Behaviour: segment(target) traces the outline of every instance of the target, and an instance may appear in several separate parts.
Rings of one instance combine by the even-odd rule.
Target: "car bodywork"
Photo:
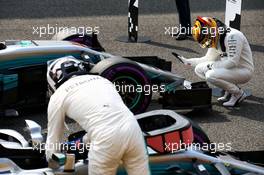
[[[179,75],[170,72],[170,63],[155,57],[147,57],[143,58],[139,57],[132,57],[124,58],[119,56],[115,56],[105,52],[96,51],[76,42],[47,40],[34,40],[29,41],[19,40],[13,41],[4,41],[5,48],[0,49],[0,111],[2,111],[2,115],[7,115],[10,110],[20,111],[27,107],[45,105],[47,101],[46,68],[47,61],[67,56],[71,56],[84,61],[90,64],[92,68],[91,73],[103,74],[101,70],[105,70],[124,63],[133,67],[133,65],[143,73],[148,84],[164,84],[166,91],[160,94],[163,98],[162,103],[164,108],[196,108],[211,107],[211,89],[203,83],[198,84],[192,84]],[[143,108],[139,108],[133,113],[140,113],[145,111],[150,99],[148,96],[146,104]],[[143,99],[138,97],[138,102]],[[110,75],[114,71],[110,71]]]
[[[209,153],[196,147],[189,146],[188,148],[170,152],[164,153],[155,150],[148,141],[146,141],[149,155],[150,168],[153,175],[190,174],[210,174],[225,175],[232,174],[236,175],[249,174],[263,174],[264,168],[258,165],[263,165],[263,160],[261,156],[263,152],[259,151],[255,152],[248,152],[247,156],[243,156],[239,157],[243,153],[236,153],[236,157],[223,152]],[[40,151],[36,145],[42,144],[41,127],[33,121],[26,120],[28,130],[30,131],[31,138],[30,142],[26,141],[21,134],[13,130],[0,130],[0,174],[60,174],[64,172],[64,168],[65,158],[61,159],[57,162],[62,162],[62,164],[56,169],[49,168],[45,159],[45,150]],[[141,127],[146,140],[151,137],[166,137],[166,133],[177,132],[183,130],[186,126],[190,126],[188,120],[171,110],[156,110],[136,115],[136,117]],[[78,150],[69,150],[65,152],[75,155],[75,163],[73,160],[74,174],[87,174],[88,172],[87,150],[85,151],[76,149]],[[73,134],[68,137],[68,143],[73,143],[74,139],[80,139],[86,133],[81,131]],[[121,166],[117,174],[125,174],[124,170]],[[153,120],[154,125],[150,126],[145,120]],[[255,159],[252,159],[252,155],[257,155]],[[157,121],[156,118],[162,119]],[[77,147],[69,147],[73,149]],[[245,161],[250,161],[250,163]]]

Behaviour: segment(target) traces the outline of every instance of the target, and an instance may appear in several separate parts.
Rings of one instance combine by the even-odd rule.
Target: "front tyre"
[[[149,79],[146,75],[143,69],[136,65],[128,63],[120,63],[112,66],[107,69],[100,74],[102,76],[113,82],[116,87],[117,90],[121,96],[124,102],[127,106],[134,114],[138,114],[143,112],[146,110],[150,103],[152,95],[151,88],[151,84]]]

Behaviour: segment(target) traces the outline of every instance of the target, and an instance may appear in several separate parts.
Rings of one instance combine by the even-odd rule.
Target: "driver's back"
[[[83,75],[81,76],[77,76],[72,78],[67,81],[60,87],[58,89],[53,96],[62,100],[59,100],[57,105],[61,106],[66,115],[79,123],[81,127],[91,134],[96,134],[97,129],[100,128],[100,132],[103,130],[108,130],[105,132],[110,132],[113,127],[117,125],[122,125],[127,122],[128,119],[134,116],[129,110],[123,102],[122,99],[116,90],[114,85],[108,80],[102,77],[95,75]]]

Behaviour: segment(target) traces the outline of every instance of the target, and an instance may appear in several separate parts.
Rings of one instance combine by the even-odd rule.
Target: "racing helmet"
[[[214,47],[212,48],[217,48],[218,38],[219,40],[219,34],[218,27],[220,27],[219,25],[221,22],[215,18],[207,17],[201,17],[199,15],[195,21],[194,25],[192,28],[192,33],[194,40],[198,42],[201,46],[203,48],[209,48]]]
[[[48,61],[47,69],[47,73],[48,89],[50,94],[54,93],[58,87],[62,85],[63,83],[69,79],[74,76],[87,74],[87,70],[85,65],[84,65],[83,61],[78,60],[72,56],[67,56],[54,60]]]

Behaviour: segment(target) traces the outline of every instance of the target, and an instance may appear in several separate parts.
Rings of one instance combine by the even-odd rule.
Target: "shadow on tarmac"
[[[148,41],[150,42],[146,42],[145,44],[152,45],[152,46],[161,47],[169,49],[173,49],[182,51],[187,52],[195,53],[196,54],[200,54],[194,50],[190,48],[183,47],[167,44],[154,41]]]
[[[257,52],[262,52],[263,54],[264,50],[264,46],[252,44],[250,44],[250,46],[252,50],[252,51]]]
[[[10,19],[15,18],[19,19],[42,18],[74,17],[98,16],[117,15],[127,15],[128,5],[128,0],[98,0],[94,1],[90,0],[44,0],[46,1],[26,0],[21,1],[13,0],[0,0],[0,19]],[[177,13],[176,8],[175,2],[172,0],[139,0],[139,14],[156,14]],[[225,0],[220,1],[218,0],[190,0],[190,4],[191,12],[206,12],[225,11]],[[242,6],[242,10],[247,10],[264,9],[264,5],[263,0],[244,0]]]
[[[228,113],[229,115],[242,117],[261,122],[263,122],[263,114],[260,113],[260,111],[262,111],[264,107],[264,99],[259,97],[253,96],[249,96],[251,97],[247,97],[238,107],[231,109],[230,110]],[[241,112],[241,109],[243,109],[243,112]]]

